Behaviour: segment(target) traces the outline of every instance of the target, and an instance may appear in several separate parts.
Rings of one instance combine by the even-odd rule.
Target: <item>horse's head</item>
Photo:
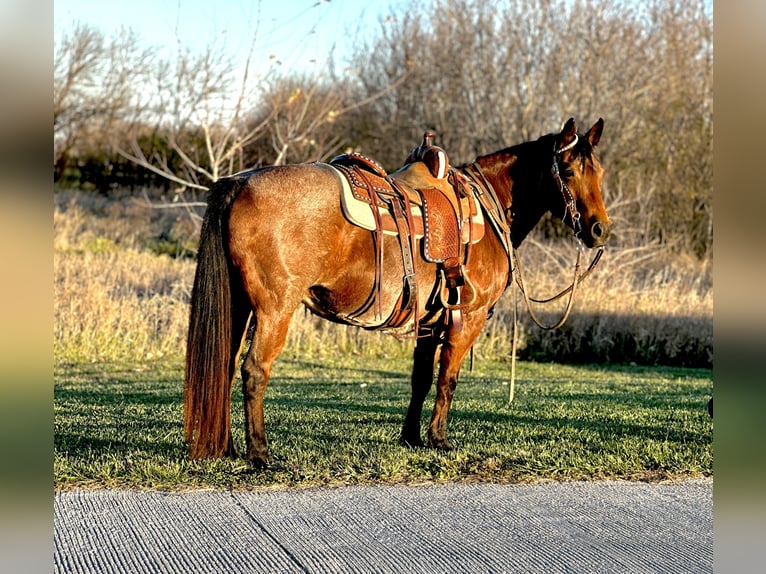
[[[594,150],[600,139],[604,123],[600,118],[585,135],[577,134],[574,118],[569,118],[560,133],[554,136],[552,173],[555,184],[562,197],[561,208],[552,211],[564,219],[573,229],[576,235],[589,247],[599,247],[605,244],[610,232],[611,223],[605,208],[601,192],[601,186],[604,170],[595,155]]]

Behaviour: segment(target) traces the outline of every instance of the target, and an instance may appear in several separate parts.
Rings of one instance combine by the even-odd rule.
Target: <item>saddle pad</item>
[[[369,201],[366,201],[355,194],[346,177],[336,168],[327,164],[317,164],[333,171],[338,179],[341,189],[340,197],[342,212],[349,222],[359,227],[372,231],[376,230],[375,218]],[[385,206],[376,206],[380,216],[383,234],[395,236],[399,234],[396,223],[388,210]],[[411,202],[410,207],[414,223],[415,239],[423,238],[422,208],[418,205]]]

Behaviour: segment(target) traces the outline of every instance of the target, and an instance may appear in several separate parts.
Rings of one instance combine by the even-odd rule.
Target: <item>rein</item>
[[[530,316],[535,324],[541,328],[547,330],[554,330],[562,326],[567,319],[573,306],[575,292],[579,283],[585,279],[595,267],[598,263],[604,251],[603,247],[599,248],[588,267],[583,273],[578,275],[580,266],[582,251],[582,243],[578,237],[577,254],[573,277],[571,284],[557,294],[547,299],[537,299],[529,296],[524,288],[522,275],[523,271],[517,249],[513,249],[513,256],[515,276],[515,281],[524,297]],[[532,307],[532,303],[545,304],[555,301],[567,294],[570,293],[565,310],[559,320],[554,325],[545,325],[535,314]]]

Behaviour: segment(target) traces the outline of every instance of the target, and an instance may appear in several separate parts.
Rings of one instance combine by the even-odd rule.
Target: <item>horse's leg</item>
[[[242,369],[247,460],[255,466],[266,465],[270,459],[265,429],[263,402],[273,363],[283,348],[285,343],[292,314],[299,304],[298,300],[286,296],[282,301],[269,308],[262,307],[254,311],[255,330],[250,349],[243,362]],[[285,304],[289,301],[294,304]]]
[[[443,344],[439,361],[440,365],[434,409],[428,432],[428,440],[431,447],[443,450],[453,449],[447,438],[447,419],[462,362],[467,353],[486,322],[486,313],[477,312],[472,314],[464,314],[463,328],[459,331],[451,327],[448,331],[446,339]]]
[[[246,295],[243,291],[232,290],[232,311],[231,315],[232,319],[231,346],[230,361],[228,370],[229,374],[230,388],[232,388],[241,351],[251,314],[251,307]],[[237,450],[234,442],[230,423],[229,426],[229,434],[227,447],[225,452],[225,456],[235,459],[239,458],[239,454]],[[230,416],[231,400],[226,402],[226,408],[230,410],[226,414],[226,419],[230,421]]]
[[[410,402],[404,420],[400,443],[406,446],[415,447],[421,447],[425,446],[421,438],[420,431],[422,410],[425,399],[431,389],[433,382],[434,365],[436,353],[439,344],[436,335],[418,339],[415,347],[411,384],[412,392]]]

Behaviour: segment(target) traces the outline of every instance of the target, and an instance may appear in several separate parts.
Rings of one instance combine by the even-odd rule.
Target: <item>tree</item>
[[[62,37],[54,52],[53,122],[54,128],[54,180],[58,181],[63,175],[72,155],[85,155],[84,149],[107,148],[113,143],[114,126],[132,121],[139,105],[135,88],[146,80],[153,61],[150,50],[141,48],[136,35],[128,30],[123,30],[112,38],[106,38],[103,33],[87,25],[77,25],[72,31]]]
[[[401,74],[408,73],[408,81],[385,95],[354,119],[351,138],[388,167],[398,166],[425,129],[433,130],[455,164],[471,160],[476,156],[556,130],[564,119],[574,115],[582,123],[605,117],[608,133],[598,150],[608,173],[605,200],[616,225],[614,242],[632,245],[656,242],[705,255],[712,245],[712,6],[704,0],[652,0],[642,3],[599,0],[434,0],[412,4],[380,21],[380,30],[358,49],[354,59],[360,96],[380,90]]]
[[[213,47],[199,54],[183,49],[165,60],[139,48],[134,35],[127,31],[109,40],[90,28],[79,26],[58,44],[55,57],[54,108],[56,178],[73,157],[115,164],[126,160],[170,185],[182,203],[196,203],[195,195],[223,176],[258,165],[325,159],[348,147],[374,156],[388,169],[398,168],[409,150],[419,142],[425,128],[434,131],[454,164],[550,132],[571,115],[584,124],[604,116],[608,128],[598,152],[609,173],[604,190],[608,209],[615,223],[613,243],[632,245],[657,243],[705,255],[712,247],[712,3],[708,0],[650,0],[640,3],[624,0],[434,0],[414,2],[382,19],[378,31],[365,29],[343,77],[333,75],[330,68],[313,76],[297,76],[273,66],[258,76],[253,68],[255,36],[245,57]]]
[[[234,59],[214,47],[209,47],[201,53],[195,54],[188,50],[181,50],[174,61],[158,61],[153,70],[153,89],[148,112],[142,116],[143,131],[149,131],[166,144],[147,149],[142,144],[139,132],[135,132],[129,140],[120,147],[119,153],[139,165],[176,184],[179,194],[187,190],[206,190],[212,182],[241,168],[239,161],[242,149],[254,140],[264,129],[270,117],[255,125],[245,125],[245,113],[253,106],[251,81],[252,45],[241,69],[237,69]]]

